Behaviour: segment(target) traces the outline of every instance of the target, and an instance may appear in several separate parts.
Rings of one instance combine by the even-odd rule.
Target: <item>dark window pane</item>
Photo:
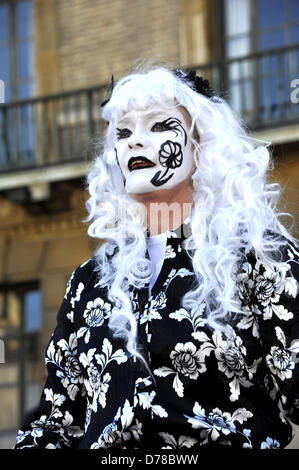
[[[5,344],[3,339],[1,337],[0,340],[0,364],[4,364],[5,362]],[[0,369],[1,371],[1,367]]]
[[[0,292],[0,337],[2,336],[4,340],[5,350],[5,361],[0,368],[0,432],[6,430],[15,429],[19,427],[19,422],[20,402],[24,402],[24,409],[22,412],[28,413],[38,404],[40,396],[42,384],[41,377],[41,361],[40,352],[39,333],[41,318],[40,312],[41,294],[39,290],[20,286],[20,289],[14,290],[7,290]],[[21,109],[26,113],[29,109],[27,106]],[[24,379],[21,388],[19,382],[20,378]],[[23,319],[21,323],[21,312],[23,315]],[[20,398],[20,393],[24,394]]]
[[[17,75],[19,79],[25,78],[29,77],[33,75],[33,63],[32,44],[30,41],[26,41],[17,44]]]
[[[5,300],[5,294],[1,292],[0,293],[0,329],[1,327],[1,322],[3,318],[6,318]],[[1,331],[0,335],[2,336],[2,330],[0,330]]]
[[[20,359],[20,340],[17,338],[11,338],[9,339],[4,339],[5,345],[5,362],[8,364],[17,363]]]
[[[42,384],[41,375],[41,364],[42,358],[40,357],[39,338],[38,334],[34,333],[30,333],[25,339],[25,383],[25,412],[32,411],[32,409],[37,406],[40,396]]]
[[[25,331],[27,332],[39,330],[41,325],[41,295],[40,291],[30,291],[25,294],[24,302],[25,318]]]
[[[18,84],[18,98],[23,99],[30,97],[32,97],[34,93],[34,87],[33,80],[25,80]]]
[[[284,30],[276,30],[278,31],[273,31],[265,33],[260,34],[259,39],[259,50],[269,50],[269,49],[282,47],[285,45],[284,42]]]
[[[294,26],[290,28],[290,40],[291,44],[295,44],[299,43],[299,26]],[[299,6],[299,3],[298,4]]]
[[[299,19],[299,4],[298,0],[289,0],[289,18],[287,18],[291,21],[298,21]]]
[[[20,160],[24,163],[31,163],[34,156],[34,121],[33,110],[32,106],[22,106],[19,110],[19,123],[18,132],[19,140]],[[26,310],[25,313],[25,323],[28,322],[29,331],[31,331],[33,324],[37,321],[36,317],[29,318],[26,321]],[[31,316],[35,311],[33,310],[30,312],[31,305],[28,311]],[[25,309],[26,307],[26,299],[25,301]],[[26,324],[25,327],[26,330]]]
[[[6,102],[10,101],[11,99],[11,87],[6,85],[5,86],[5,98]]]
[[[6,5],[0,5],[0,42],[4,41],[8,41],[9,35],[9,15],[8,6]]]
[[[269,0],[258,0],[258,25],[260,29],[271,26],[282,24],[284,21],[284,0],[271,0],[269,3]]]
[[[41,365],[43,362],[43,357],[41,357],[41,352],[39,346],[39,335],[36,333],[31,333],[25,340],[25,360],[26,358],[25,367],[25,382],[32,382],[40,380]]]
[[[32,33],[32,9],[31,0],[25,0],[16,3],[16,27],[17,37],[20,38],[30,36]]]
[[[288,67],[288,55],[285,53],[281,54],[280,52],[280,54],[276,54],[266,55],[265,56],[260,58],[258,62],[259,66],[259,71],[261,75],[265,75],[270,76],[276,75],[280,73],[282,73],[282,71],[286,71]]]
[[[26,384],[25,389],[25,410],[24,410],[26,414],[29,413],[33,412],[37,406],[38,406],[41,393],[41,386],[40,382],[36,382],[32,383]]]
[[[273,76],[273,77],[260,80],[260,101],[261,109],[263,113],[263,120],[266,116],[272,119],[278,119],[282,118],[285,112],[289,105],[290,97],[290,93],[289,84],[286,76]]]
[[[0,78],[5,81],[3,82],[9,81],[10,77],[10,71],[9,54],[9,50],[8,46],[2,46],[4,47],[0,47]]]
[[[19,330],[21,323],[21,306],[19,297],[13,292],[9,292],[7,293],[1,293],[0,298],[2,298],[0,305],[1,310],[0,313],[0,328],[5,331],[5,334],[14,332],[14,330]]]
[[[10,162],[12,165],[15,161],[16,163],[18,141],[17,134],[18,114],[17,109],[14,108],[8,109],[7,116],[6,115],[7,122],[6,120],[7,137],[9,153]]]
[[[0,170],[1,168],[1,167],[5,166],[7,160],[6,153],[5,145],[4,144],[3,139],[0,139]],[[0,128],[2,128],[3,124],[3,115],[0,111]],[[0,293],[0,312],[3,311],[2,305],[1,304],[3,301],[3,297]],[[0,338],[2,335],[2,330],[0,326]],[[0,314],[0,319],[1,317],[1,312]],[[1,323],[1,319],[0,321]]]

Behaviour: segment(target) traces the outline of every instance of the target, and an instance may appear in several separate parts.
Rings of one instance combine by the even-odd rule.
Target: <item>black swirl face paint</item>
[[[187,142],[187,135],[185,130],[181,122],[178,118],[171,117],[163,121],[155,123],[153,127],[152,126],[152,131],[157,132],[170,131],[172,131],[176,134],[174,135],[178,136],[180,132],[184,137],[184,143],[186,146]]]
[[[168,113],[164,105],[156,105],[148,109],[133,109],[124,114],[118,122],[115,131],[115,154],[123,174],[127,192],[134,194],[144,194],[160,189],[170,189],[186,179],[192,172],[194,161],[192,142],[188,139],[189,122],[182,108],[171,106]]]
[[[173,177],[174,173],[171,174],[166,177],[166,176],[170,169],[175,169],[181,166],[183,162],[183,157],[182,148],[179,143],[168,140],[162,144],[159,153],[159,161],[162,167],[167,168],[161,176],[161,170],[158,171],[150,181],[153,185],[157,187],[161,186],[165,184]],[[184,143],[186,147],[187,141],[187,135],[185,130],[181,122],[178,118],[171,117],[160,123],[156,123],[153,127],[152,130],[160,132],[167,131],[173,131],[177,137],[181,133],[184,137]]]
[[[173,173],[166,177],[169,170],[177,168],[181,166],[183,161],[182,146],[178,143],[168,140],[162,144],[159,153],[159,161],[162,167],[167,168],[161,176],[161,170],[158,171],[151,180],[151,183],[155,186],[161,186],[168,182],[172,178],[174,174]]]

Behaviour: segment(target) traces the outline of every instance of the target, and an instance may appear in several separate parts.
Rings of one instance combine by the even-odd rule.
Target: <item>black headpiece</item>
[[[219,102],[212,89],[207,79],[203,79],[203,77],[198,77],[195,70],[190,71],[187,73],[180,69],[175,69],[171,71],[179,78],[195,91],[209,98],[214,102]],[[105,106],[109,101],[111,97],[114,87],[114,78],[112,74],[111,80],[108,86],[108,90],[109,96],[106,100],[101,103],[101,107]]]
[[[195,70],[192,70],[187,73],[180,69],[173,69],[172,72],[194,90],[199,93],[209,98],[214,102],[220,102],[215,95],[214,92],[210,86],[208,79],[203,79],[203,77],[198,77]]]

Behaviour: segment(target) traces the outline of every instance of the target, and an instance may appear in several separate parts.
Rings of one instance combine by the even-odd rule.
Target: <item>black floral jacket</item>
[[[166,255],[160,274],[148,298],[148,286],[131,290],[134,313],[138,321],[139,339],[149,364],[152,375],[136,360],[127,354],[123,340],[113,338],[107,324],[113,307],[107,299],[107,291],[97,283],[92,257],[72,272],[58,316],[58,323],[46,351],[48,375],[39,406],[32,418],[18,433],[15,448],[82,448],[87,449],[128,448],[198,448],[202,446],[231,446],[237,448],[285,448],[294,435],[289,419],[299,425],[299,298],[298,294],[299,256],[298,249],[286,240],[284,258],[287,263],[285,281],[281,283],[281,274],[260,263],[252,256],[248,256],[237,277],[238,290],[245,314],[236,318],[234,344],[228,345],[223,335],[208,328],[203,322],[205,305],[201,305],[196,312],[186,310],[180,306],[180,299],[191,286],[194,276],[191,262],[183,246],[184,237],[168,231]]]

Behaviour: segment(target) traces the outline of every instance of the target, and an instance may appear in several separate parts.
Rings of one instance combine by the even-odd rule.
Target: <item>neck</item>
[[[181,225],[186,218],[191,214],[193,188],[191,179],[187,179],[170,189],[164,189],[142,194],[130,194],[133,198],[144,205],[146,210],[147,226],[151,236],[166,232],[168,230],[174,230]]]

